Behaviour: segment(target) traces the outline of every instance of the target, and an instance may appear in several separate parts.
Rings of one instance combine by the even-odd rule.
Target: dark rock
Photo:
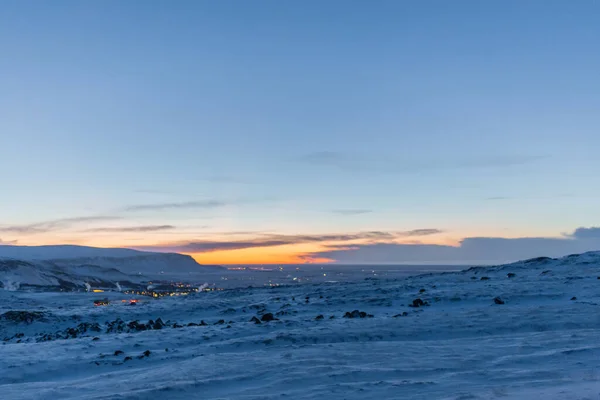
[[[474,276],[472,276],[471,279],[473,280],[478,279]]]
[[[317,315],[319,316],[315,317],[315,320],[323,320],[324,318],[324,316],[322,315]]]
[[[261,324],[261,321],[255,316],[253,316],[251,320],[248,322],[254,322],[256,324]]]
[[[409,304],[409,307],[417,308],[422,306],[426,305],[426,302],[419,298],[413,300],[412,304]]]
[[[100,338],[99,337],[95,337],[91,340],[96,341],[100,340]]]
[[[517,275],[514,273],[508,273],[507,276],[507,278],[513,278]]]
[[[118,350],[114,352],[114,355],[117,356],[124,354],[124,352],[120,350]]]
[[[277,320],[273,315],[272,313],[266,313],[261,317],[261,321],[263,322],[267,322]]]
[[[176,323],[174,323],[173,326],[173,328],[183,328],[184,326],[180,324]]]
[[[0,320],[4,320],[13,322],[17,323],[21,323],[30,324],[35,321],[40,320],[44,318],[44,313],[37,311],[8,311],[0,315]]]
[[[147,357],[149,357],[151,355],[151,351],[149,350],[145,350],[147,351],[144,351],[143,355]]]
[[[394,318],[408,316],[408,313],[406,312],[402,312],[401,314],[397,314],[392,317]]]
[[[205,326],[209,325],[204,321],[202,319],[199,325],[200,326]]]
[[[165,348],[165,352],[169,352],[169,349],[167,348]]]
[[[165,325],[161,318],[159,318],[154,322],[153,327],[153,329],[162,329]]]
[[[490,280],[490,278],[486,276],[484,276],[480,278],[481,281],[485,281]]]
[[[569,300],[573,301],[577,300],[577,297],[573,297]]]
[[[197,326],[199,325],[193,322],[191,322],[187,324],[188,327]]]
[[[126,362],[132,360],[132,357],[128,356],[124,358],[124,362]]]
[[[421,289],[420,288],[419,293],[425,293],[426,291],[426,289]]]
[[[213,325],[220,325],[225,324],[225,320],[222,319],[218,321]]]
[[[358,310],[355,310],[351,312],[346,312],[343,317],[346,318],[371,318],[374,316]]]
[[[494,303],[498,305],[501,305],[506,303],[501,299],[502,298],[497,297],[495,298],[494,299]]]
[[[332,317],[331,315],[329,319],[335,319],[335,317],[333,314]]]

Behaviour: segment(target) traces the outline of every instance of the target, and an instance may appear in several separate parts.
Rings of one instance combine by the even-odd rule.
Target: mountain
[[[100,248],[66,245],[58,246],[0,246],[0,286],[13,289],[19,288],[47,286],[68,289],[79,287],[85,287],[86,283],[106,287],[113,287],[118,282],[132,285],[148,279],[178,277],[209,273],[221,271],[223,267],[199,265],[191,256],[173,253],[157,253],[117,248]]]

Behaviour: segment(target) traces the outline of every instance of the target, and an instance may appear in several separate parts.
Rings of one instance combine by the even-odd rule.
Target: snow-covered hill
[[[226,398],[231,399],[400,399],[424,400],[447,399],[597,399],[600,395],[600,278],[600,253],[596,252],[556,259],[538,258],[508,265],[467,269],[459,272],[435,273],[396,279],[378,279],[371,276],[354,282],[310,284],[269,288],[247,288],[199,293],[181,298],[143,299],[135,308],[122,303],[123,294],[107,293],[113,303],[104,307],[93,307],[94,295],[83,293],[35,293],[0,291],[0,339],[7,338],[0,348],[0,390],[3,399],[57,398],[70,399]]]
[[[138,282],[145,279],[177,277],[206,273],[222,270],[221,267],[199,265],[191,256],[173,253],[156,253],[125,249],[109,249],[66,245],[64,246],[0,246],[0,286],[13,289],[17,287],[23,288],[47,286],[64,288],[84,287],[86,283],[113,286],[118,282]]]

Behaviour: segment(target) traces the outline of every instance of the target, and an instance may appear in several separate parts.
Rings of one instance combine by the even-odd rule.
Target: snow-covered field
[[[0,398],[9,399],[395,399],[600,399],[600,252],[556,260],[540,259],[505,266],[394,279],[369,278],[351,282],[237,289],[193,294],[177,298],[145,299],[134,307],[120,301],[127,297],[116,292],[108,295],[112,304],[95,308],[91,301],[99,296],[88,293],[36,293],[0,290],[0,339],[7,338],[0,346]],[[268,319],[268,312],[278,319],[258,324],[250,321],[252,317]],[[364,318],[344,318],[345,312],[362,311]],[[39,311],[43,314],[5,313],[9,311]],[[410,308],[416,299],[427,304]]]

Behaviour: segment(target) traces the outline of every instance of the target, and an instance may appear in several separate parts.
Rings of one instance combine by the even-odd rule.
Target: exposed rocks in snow
[[[356,310],[355,310],[351,312],[346,312],[343,317],[346,318],[371,318],[374,316],[370,314],[365,313],[367,312]]]
[[[392,317],[394,318],[408,316],[408,313],[406,312],[402,312],[401,314],[397,314]]]
[[[573,297],[569,300],[573,301],[577,300],[577,297]]]
[[[508,273],[507,276],[507,278],[513,278],[517,275],[514,273]]]
[[[0,320],[10,321],[16,323],[21,323],[30,324],[35,321],[43,319],[45,317],[45,313],[40,311],[8,311],[0,315]]]
[[[114,352],[114,356],[118,356],[123,354],[125,353],[121,350],[117,350]]]
[[[253,316],[251,320],[248,322],[252,322],[256,324],[261,324],[261,321],[255,316]]]
[[[426,289],[423,288],[419,290],[419,294],[420,292],[421,294],[426,292]]]
[[[499,297],[495,297],[494,299],[494,303],[498,305],[501,305],[506,303]]]
[[[315,320],[320,321],[318,320],[323,320],[324,318],[324,316],[323,315],[319,315],[315,317]]]
[[[481,281],[485,281],[490,280],[490,278],[486,276],[484,276],[480,278]]]
[[[429,305],[428,303],[419,298],[413,300],[412,304],[409,304],[409,308],[410,307],[416,308]]]
[[[261,321],[264,322],[268,322],[272,321],[277,320],[273,315],[272,313],[266,313],[261,317]]]
[[[222,319],[218,321],[213,325],[221,325],[225,324],[225,320]]]
[[[154,322],[153,329],[162,329],[165,325],[161,318],[159,318]]]

